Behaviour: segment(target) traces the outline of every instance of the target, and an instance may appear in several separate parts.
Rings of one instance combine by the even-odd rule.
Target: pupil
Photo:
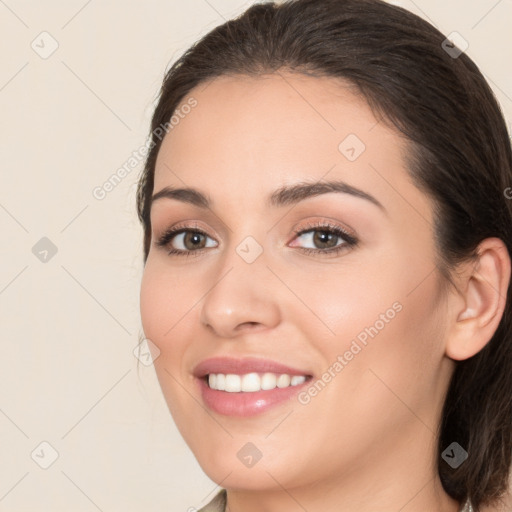
[[[187,233],[186,237],[185,238],[185,242],[190,241],[192,241],[192,245],[196,247],[198,246],[198,243],[200,243],[200,237],[202,236],[201,234],[196,232],[197,233]]]
[[[318,235],[315,235],[315,243],[317,243],[324,244],[334,240],[335,239],[337,235],[332,234],[334,233],[318,231]],[[329,246],[329,247],[333,246],[332,242]]]

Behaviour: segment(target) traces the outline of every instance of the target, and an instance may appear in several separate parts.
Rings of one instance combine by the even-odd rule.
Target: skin
[[[339,511],[342,502],[344,512],[426,511],[456,512],[460,504],[445,494],[437,475],[435,434],[447,386],[457,360],[472,356],[484,347],[496,329],[504,307],[503,291],[510,277],[510,262],[500,240],[490,239],[481,245],[481,263],[463,268],[457,281],[462,292],[447,291],[436,268],[431,200],[411,183],[405,165],[406,141],[382,122],[378,122],[363,99],[341,81],[282,72],[260,77],[221,77],[190,92],[198,105],[165,136],[156,164],[154,193],[166,186],[198,188],[212,199],[212,207],[205,210],[167,197],[154,202],[151,210],[152,242],[142,281],[140,301],[144,333],[161,351],[154,364],[161,388],[176,424],[207,476],[228,490],[229,511]],[[257,416],[243,418],[220,415],[205,408],[192,372],[195,365],[207,358],[221,355],[266,357],[307,371],[317,379],[343,354],[361,331],[372,325],[397,301],[403,309],[305,406],[294,399]],[[367,200],[342,193],[331,193],[305,199],[295,205],[274,208],[264,205],[269,195],[284,184],[339,179],[377,198],[384,210]],[[306,228],[309,221],[328,221],[354,233],[359,242],[335,255],[305,254],[300,247],[324,250],[310,238],[294,236],[295,228]],[[206,231],[208,243],[202,253],[188,257],[168,255],[168,249],[153,244],[166,229],[180,223]],[[349,161],[337,148],[348,134],[355,134],[367,147],[355,161]],[[235,248],[249,235],[263,248],[263,253],[250,265],[240,257]],[[260,462],[247,469],[236,454],[249,441],[263,453]],[[184,250],[182,234],[171,244]]]

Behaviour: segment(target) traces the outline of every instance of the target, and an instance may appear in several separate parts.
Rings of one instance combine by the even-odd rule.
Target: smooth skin
[[[478,260],[462,265],[456,279],[457,289],[444,286],[435,262],[432,200],[412,184],[405,167],[406,140],[374,116],[365,101],[347,84],[335,79],[309,77],[282,71],[261,77],[223,76],[190,91],[198,105],[165,136],[156,163],[154,193],[167,186],[197,188],[212,200],[207,209],[173,199],[161,198],[151,208],[152,243],[143,275],[140,300],[144,334],[161,350],[154,366],[166,401],[178,428],[208,477],[227,489],[229,511],[388,512],[456,512],[460,505],[443,491],[435,466],[437,445],[434,434],[455,362],[476,355],[490,340],[502,317],[510,274],[510,258],[500,239],[482,241]],[[200,361],[213,356],[263,357],[305,370],[317,379],[348,349],[357,335],[373,324],[398,300],[403,309],[305,406],[294,399],[257,416],[243,418],[220,415],[205,408],[192,370]],[[309,197],[293,205],[274,207],[266,205],[269,195],[282,186],[339,179],[373,196],[383,208],[364,198],[336,192]],[[297,237],[294,230],[327,221],[353,234],[359,243],[331,256],[312,236],[322,229]],[[179,224],[206,231],[201,250],[179,235],[165,248],[155,244],[166,229]],[[366,149],[352,162],[338,148],[347,135],[356,134]],[[250,265],[237,252],[236,247],[250,235],[264,250]],[[257,464],[248,469],[236,455],[250,441],[263,455]],[[189,256],[167,254],[173,248],[190,252]],[[303,248],[317,249],[318,253],[306,254]],[[333,245],[345,244],[336,236]]]

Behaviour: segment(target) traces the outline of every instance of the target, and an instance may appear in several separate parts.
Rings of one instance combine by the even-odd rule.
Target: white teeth
[[[299,385],[305,382],[307,376],[301,375],[297,375],[291,376],[287,374],[279,374],[269,373],[259,374],[254,372],[242,375],[232,374],[208,374],[208,385],[212,389],[229,392],[254,392],[264,390],[270,390],[277,387],[282,388]]]
[[[277,387],[280,388],[288,387],[289,386],[291,382],[291,378],[290,376],[286,374],[283,374],[279,376],[277,380]]]
[[[293,376],[291,379],[291,385],[293,386],[301,384],[306,380],[305,376]]]
[[[230,392],[240,392],[241,390],[241,379],[239,375],[231,374],[227,374],[225,377],[225,391]]]
[[[275,374],[271,373],[266,373],[262,376],[261,381],[261,389],[264,390],[268,390],[273,389],[276,387],[277,383],[277,378]]]
[[[243,376],[241,380],[241,391],[248,392],[260,391],[260,379],[258,373],[250,373]]]
[[[215,388],[212,389],[222,390],[225,390],[225,384],[226,378],[224,374],[217,374],[216,377]]]

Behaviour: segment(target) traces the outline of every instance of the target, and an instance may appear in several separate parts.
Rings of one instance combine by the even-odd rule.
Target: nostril
[[[253,329],[260,325],[259,322],[245,322],[237,326],[237,330],[238,329],[248,328]]]

